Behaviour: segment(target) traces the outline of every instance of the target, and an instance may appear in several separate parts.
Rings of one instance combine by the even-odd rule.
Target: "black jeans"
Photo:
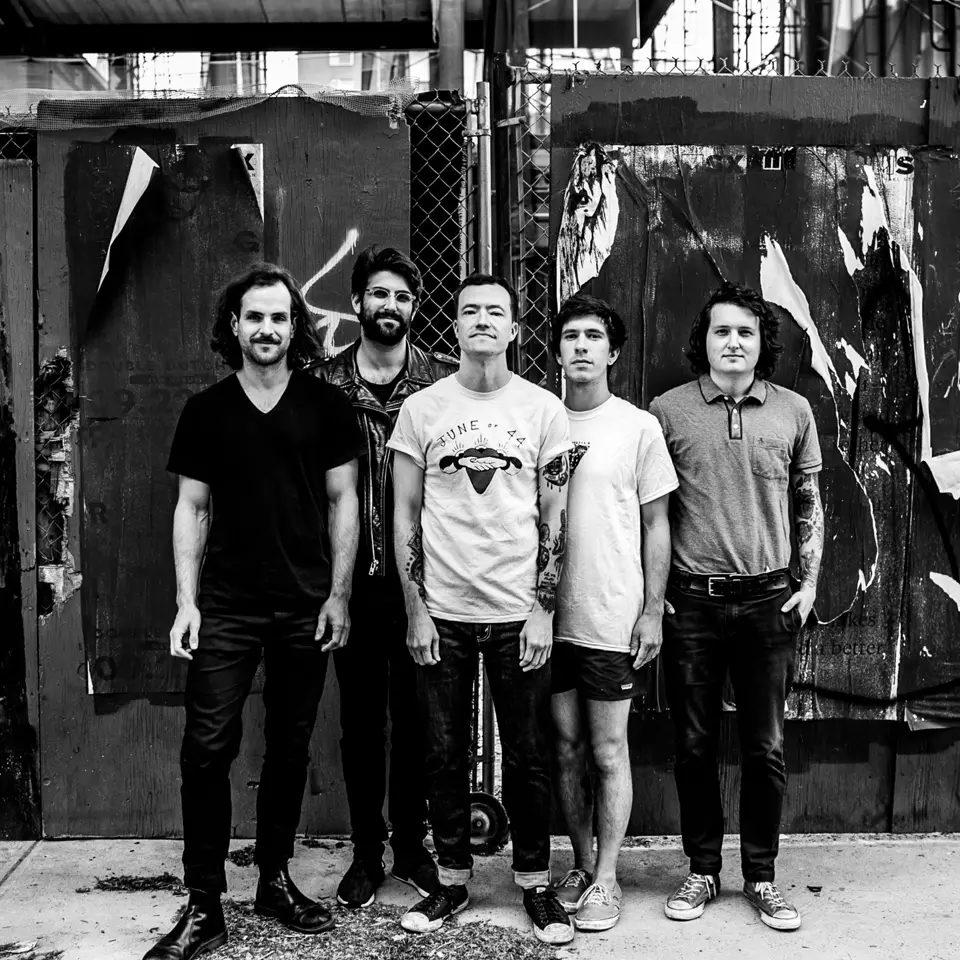
[[[424,777],[424,734],[417,702],[415,664],[406,647],[406,617],[402,597],[377,597],[367,591],[355,592],[351,608],[351,634],[347,646],[333,655],[340,690],[341,756],[349,807],[355,858],[380,862],[387,831],[382,812],[386,790],[386,735],[388,704],[391,725],[390,744],[389,813],[392,829],[391,843],[396,861],[419,851],[426,833],[427,810]]]
[[[549,883],[550,830],[552,795],[548,735],[550,720],[550,668],[549,663],[538,669],[522,673],[519,663],[519,636],[525,621],[496,624],[470,624],[435,620],[440,639],[440,664],[417,668],[417,688],[427,725],[427,792],[441,884],[464,884],[471,876],[470,822],[471,706],[479,652],[483,653],[485,670],[493,698],[502,752],[503,799],[510,821],[515,879],[521,887],[529,888]]]
[[[255,861],[262,866],[280,866],[291,858],[306,780],[309,745],[324,685],[328,655],[320,652],[321,643],[314,640],[318,613],[233,613],[203,611],[198,647],[189,666],[185,696],[186,722],[181,757],[185,886],[211,893],[226,891],[224,864],[229,848],[232,812],[229,770],[239,751],[242,733],[241,713],[262,656],[265,660],[265,753],[258,791]]]
[[[675,775],[680,804],[683,849],[690,859],[690,872],[719,875],[724,822],[717,765],[717,746],[720,731],[723,687],[728,668],[734,688],[742,759],[740,801],[741,862],[744,880],[773,882],[786,777],[783,756],[784,705],[793,677],[800,616],[793,611],[785,614],[779,609],[791,595],[790,588],[739,601],[693,595],[671,587],[667,595],[676,612],[664,617],[664,642],[662,652],[668,700],[674,722],[676,745]]]

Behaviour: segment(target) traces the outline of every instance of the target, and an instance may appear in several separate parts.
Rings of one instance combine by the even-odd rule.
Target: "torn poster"
[[[154,173],[158,166],[140,147],[136,147],[127,178],[123,194],[107,250],[98,286],[99,291],[109,270],[111,251],[114,243],[126,224],[146,190]]]
[[[581,146],[577,151],[563,198],[563,213],[556,245],[558,304],[577,293],[588,281],[598,276],[612,249],[618,225],[620,208],[616,186],[616,173],[619,161],[598,144],[590,143]]]
[[[238,155],[243,165],[244,170],[256,197],[261,219],[264,219],[264,192],[263,169],[263,144],[233,144],[232,148]]]

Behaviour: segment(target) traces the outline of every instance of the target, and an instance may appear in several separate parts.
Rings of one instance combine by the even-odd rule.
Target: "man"
[[[463,281],[457,295],[456,331],[461,351],[459,371],[405,400],[389,445],[395,452],[395,539],[408,619],[407,645],[417,666],[417,692],[426,717],[427,789],[440,882],[435,892],[408,911],[400,923],[409,932],[431,932],[469,903],[466,883],[471,874],[469,782],[472,692],[480,651],[495,705],[503,756],[503,799],[511,821],[515,878],[538,939],[548,943],[567,943],[574,936],[570,922],[549,886],[551,784],[548,748],[550,657],[556,596],[565,548],[570,439],[561,400],[508,371],[505,352],[518,333],[516,293],[504,279],[478,273]]]
[[[188,400],[179,420],[167,468],[179,476],[179,497],[173,518],[178,610],[170,635],[171,655],[189,661],[185,694],[186,722],[181,757],[185,884],[191,892],[187,908],[177,925],[146,954],[147,960],[185,960],[225,943],[227,934],[219,897],[226,889],[224,866],[231,834],[230,766],[240,750],[242,709],[261,658],[265,658],[265,757],[258,790],[255,859],[260,871],[254,911],[304,933],[319,933],[334,925],[328,910],[299,892],[288,872],[306,778],[308,747],[323,689],[328,653],[346,643],[349,627],[348,603],[358,538],[357,458],[364,448],[352,409],[341,392],[297,369],[314,356],[316,344],[305,302],[292,276],[278,267],[261,263],[227,285],[219,300],[211,346],[236,372]]]
[[[382,857],[387,830],[382,813],[386,790],[386,734],[388,703],[391,722],[389,804],[394,877],[415,887],[423,898],[434,891],[438,881],[435,861],[423,846],[427,813],[423,768],[423,733],[417,717],[415,667],[406,647],[406,614],[393,546],[392,454],[385,447],[404,399],[457,369],[455,358],[426,353],[408,341],[408,333],[423,291],[420,272],[411,260],[396,249],[370,247],[358,256],[352,273],[352,304],[362,324],[359,341],[335,358],[314,366],[312,371],[348,394],[366,439],[369,458],[361,462],[359,484],[362,531],[351,604],[352,639],[349,645],[333,655],[341,693],[341,753],[352,827],[353,861],[338,886],[338,902],[352,909],[371,905],[384,878]]]
[[[784,900],[774,881],[785,780],[783,753],[784,707],[793,674],[798,633],[814,604],[823,544],[823,516],[816,476],[822,464],[816,428],[808,401],[771,381],[781,350],[777,320],[766,302],[753,289],[727,284],[709,299],[693,326],[687,355],[699,379],[667,392],[650,406],[662,426],[681,483],[670,504],[673,548],[663,651],[667,695],[676,730],[676,780],[679,797],[684,851],[690,859],[690,874],[664,905],[667,917],[677,920],[696,919],[719,890],[723,820],[716,759],[723,685],[728,668],[735,692],[742,759],[740,807],[741,860],[745,897],[758,908],[761,921],[778,930],[799,928],[800,913]],[[791,533],[789,519],[792,500],[801,582],[796,593],[790,585]]]
[[[627,733],[631,699],[639,693],[641,667],[655,658],[662,643],[663,602],[670,562],[669,495],[678,485],[659,423],[652,415],[611,394],[607,377],[627,338],[622,320],[607,302],[581,294],[565,301],[552,324],[552,347],[566,378],[565,402],[573,445],[568,507],[569,523],[564,574],[559,587],[552,661],[552,703],[558,765],[558,793],[574,851],[574,865],[556,886],[557,896],[580,930],[602,931],[613,927],[620,917],[622,894],[617,878],[617,860],[633,804]],[[594,808],[588,785],[587,754],[589,747],[596,773],[597,856],[593,857]]]

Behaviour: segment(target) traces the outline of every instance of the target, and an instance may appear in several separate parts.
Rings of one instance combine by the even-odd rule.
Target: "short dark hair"
[[[351,278],[351,294],[361,301],[371,276],[382,271],[392,272],[403,278],[417,301],[421,300],[422,290],[422,277],[419,269],[411,259],[396,248],[371,245],[359,254],[354,265]]]
[[[699,375],[709,372],[710,367],[706,352],[706,338],[710,325],[712,308],[721,304],[732,304],[746,309],[758,318],[761,347],[755,374],[762,379],[768,379],[776,370],[783,347],[779,337],[779,321],[768,304],[759,293],[750,287],[731,283],[726,283],[712,293],[694,321],[691,331],[686,355],[691,364],[694,373]]]
[[[297,282],[288,271],[272,263],[261,262],[253,265],[243,274],[234,278],[223,287],[219,295],[210,344],[211,348],[234,370],[241,369],[243,362],[239,341],[232,328],[232,317],[240,317],[242,297],[251,289],[283,284],[291,295],[291,317],[294,327],[287,358],[288,366],[298,369],[312,360],[323,357],[322,342],[311,319],[307,305]]]
[[[519,322],[519,304],[517,292],[508,280],[500,276],[476,272],[463,279],[455,292],[454,303],[458,307],[460,297],[463,291],[471,287],[494,285],[504,289],[509,293],[513,321]]]
[[[553,321],[551,328],[551,347],[555,356],[559,356],[561,339],[564,326],[569,321],[587,316],[595,315],[600,319],[606,329],[611,351],[620,351],[627,340],[627,333],[624,323],[615,309],[603,299],[583,294],[577,294],[564,301]]]

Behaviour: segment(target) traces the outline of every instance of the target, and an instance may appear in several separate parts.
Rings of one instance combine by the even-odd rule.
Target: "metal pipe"
[[[493,273],[493,219],[492,196],[493,179],[492,158],[492,132],[490,86],[489,82],[483,81],[477,83],[476,107],[477,111],[477,142],[478,152],[477,175],[478,197],[477,207],[478,215],[478,267],[481,273]]]

